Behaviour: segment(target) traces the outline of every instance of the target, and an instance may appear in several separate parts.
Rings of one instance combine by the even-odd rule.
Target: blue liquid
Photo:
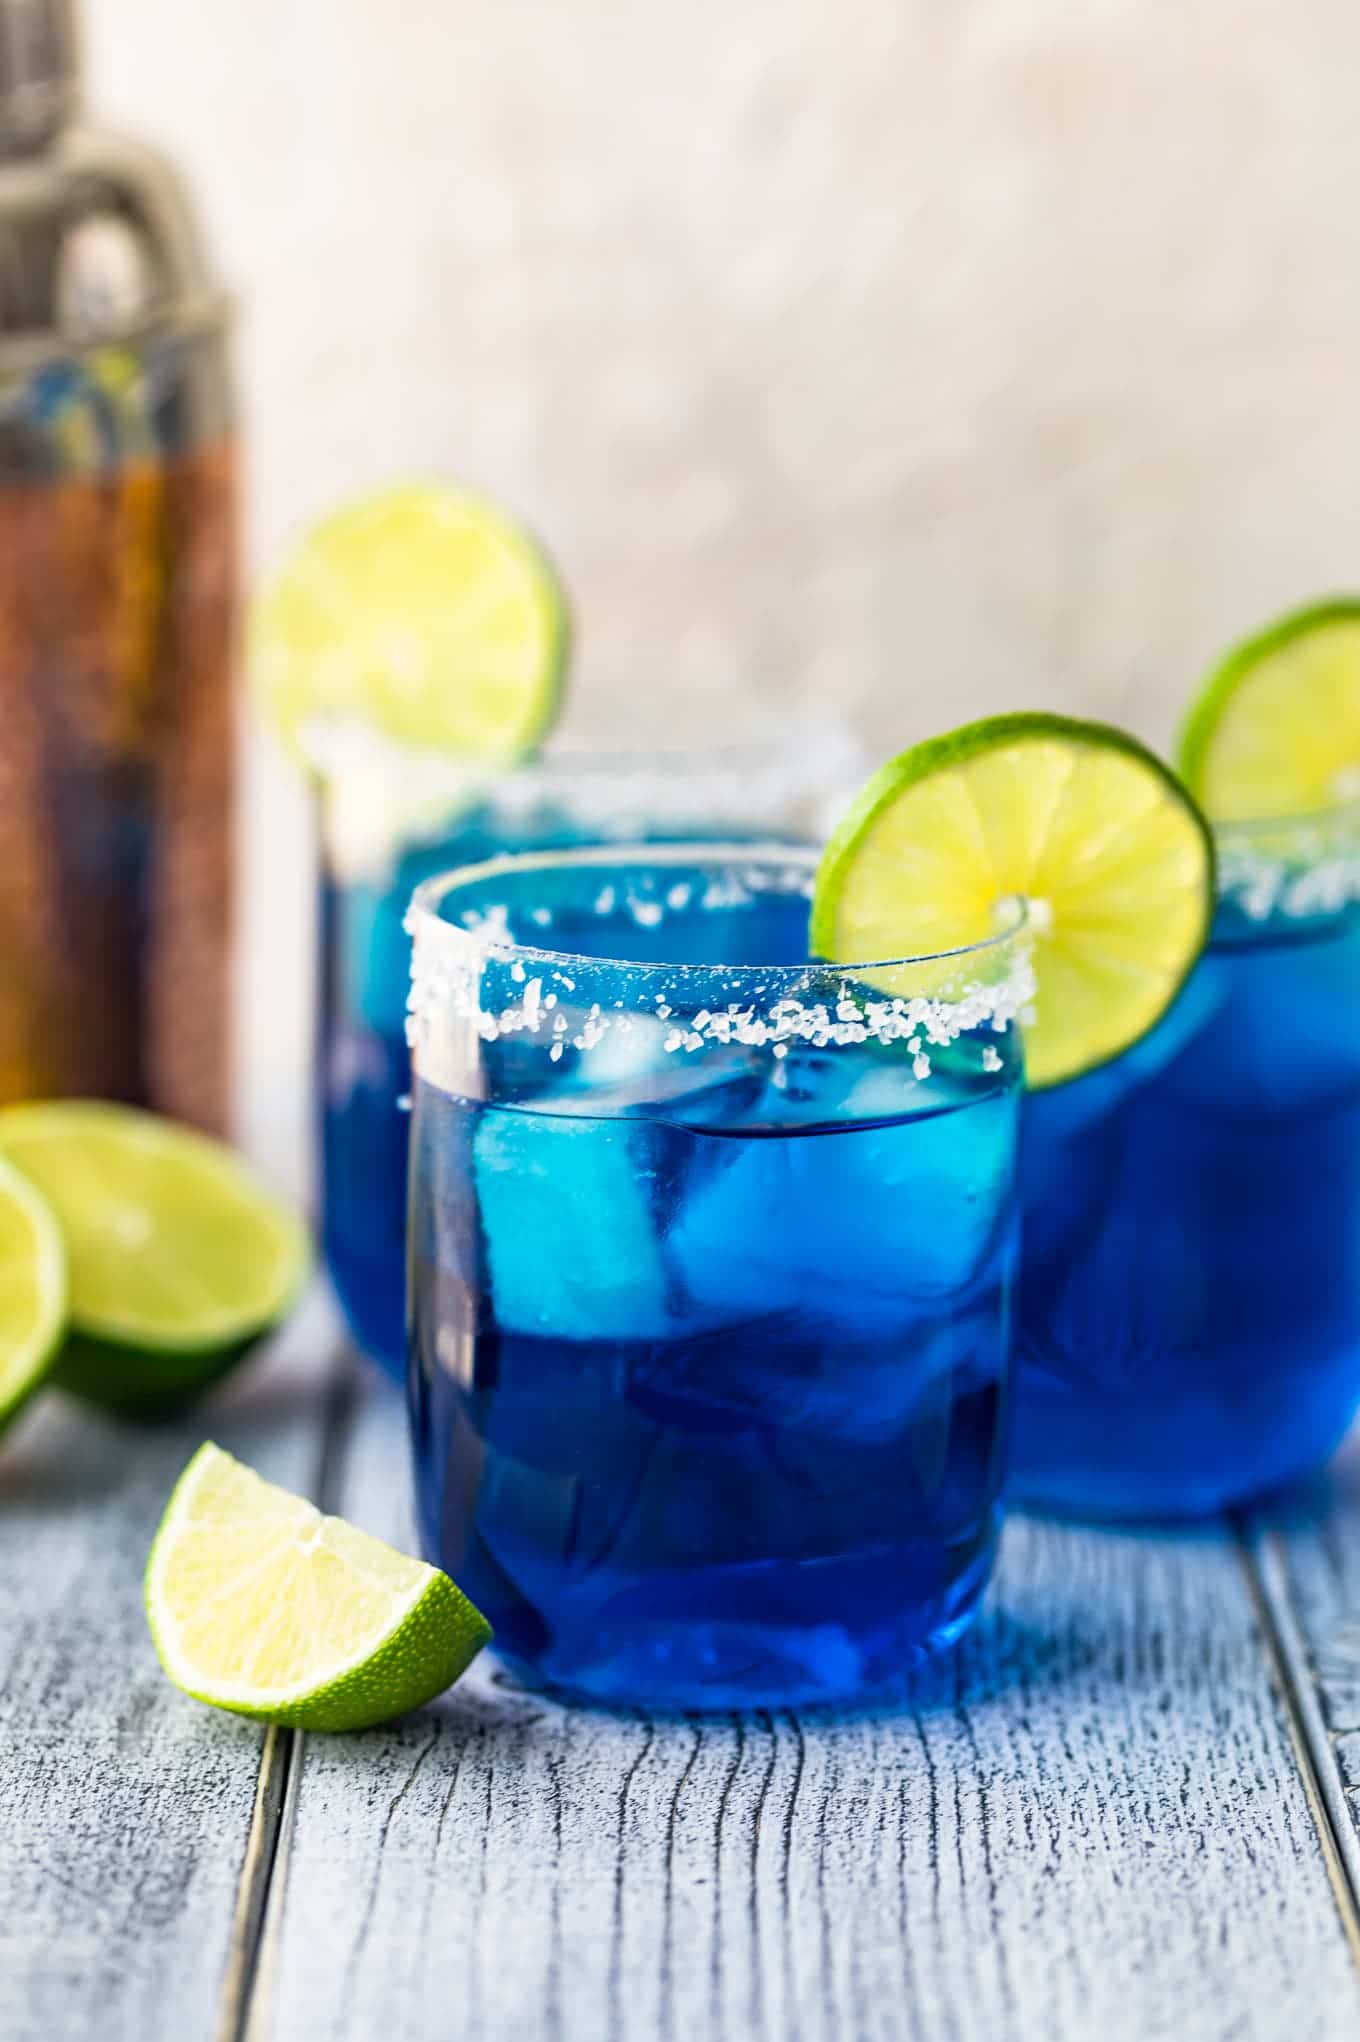
[[[420,1520],[426,1552],[458,1580],[494,1624],[498,1650],[539,1681],[599,1699],[687,1707],[831,1702],[883,1688],[965,1626],[990,1572],[1005,1443],[1014,1206],[1015,1076],[942,1068],[932,1111],[911,1114],[902,1048],[845,1052],[792,1049],[776,1082],[768,1062],[680,1098],[596,1114],[579,1092],[510,1107],[473,1104],[416,1080],[411,1389]]]
[[[1019,1295],[1018,1385],[1013,1487],[1020,1498],[1091,1516],[1195,1514],[1213,1511],[1302,1475],[1336,1447],[1360,1403],[1360,909],[1310,923],[1251,925],[1225,905],[1211,946],[1166,1021],[1123,1058],[1071,1085],[1027,1099],[1024,1120],[1024,1248]]]
[[[410,941],[402,926],[414,887],[426,878],[456,865],[475,863],[522,846],[507,842],[489,805],[461,814],[456,832],[434,843],[411,846],[382,884],[327,884],[323,890],[319,1065],[323,1246],[333,1286],[359,1347],[399,1381],[405,1370],[405,1232],[409,1119],[399,1104],[410,1091],[410,1063],[405,1037],[405,1008],[410,970]]]
[[[409,1117],[400,1104],[410,1092],[410,1063],[405,1034],[405,1012],[410,973],[410,941],[402,926],[415,886],[433,875],[515,851],[570,848],[592,840],[568,815],[547,803],[514,814],[513,823],[485,802],[462,812],[456,830],[434,842],[411,845],[381,884],[327,884],[322,899],[323,956],[319,1055],[323,1246],[333,1286],[359,1348],[399,1382],[405,1375],[406,1206]],[[679,833],[688,840],[704,834],[688,826]]]

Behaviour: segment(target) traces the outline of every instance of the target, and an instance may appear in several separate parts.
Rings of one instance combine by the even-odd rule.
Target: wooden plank
[[[160,1429],[129,1428],[52,1397],[22,1424],[0,1457],[0,1767],[6,1802],[0,1845],[0,2032],[7,2042],[90,2036],[105,2042],[152,2042],[213,2034],[260,1761],[260,1730],[190,1702],[168,1687],[155,1661],[141,1609],[141,1577],[149,1542],[175,1476],[201,1438],[211,1435],[276,1479],[304,1488],[317,1472],[320,1381],[333,1351],[333,1323],[319,1306],[305,1310],[275,1352],[191,1419]]]
[[[1248,1529],[1262,1594],[1288,1680],[1297,1691],[1300,1727],[1334,1833],[1341,1872],[1350,1889],[1356,1917],[1360,1920],[1360,1434],[1356,1434],[1331,1468],[1273,1512],[1260,1514]]]
[[[1358,1982],[1256,1625],[1241,1556],[1226,1535],[1155,1538],[1015,1523],[995,1609],[905,1714],[833,1720],[770,1717],[670,1722],[571,1709],[514,1690],[485,1665],[436,1708],[364,1738],[307,1740],[286,1886],[271,1895],[269,1989],[251,2038],[492,2042],[611,2042],[704,2036],[746,2042],[1007,2042],[1007,2038],[1203,2042],[1331,2042],[1360,2022]],[[405,1447],[398,1399],[382,1392],[368,1401],[344,1475],[343,1509],[385,1537],[410,1537]]]

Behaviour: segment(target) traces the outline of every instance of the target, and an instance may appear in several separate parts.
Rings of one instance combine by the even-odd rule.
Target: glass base
[[[1223,1427],[1174,1420],[1164,1413],[1135,1415],[1113,1401],[1085,1423],[1045,1429],[1042,1452],[1022,1431],[1006,1492],[1007,1505],[1035,1513],[1090,1521],[1125,1522],[1203,1519],[1248,1504],[1295,1485],[1315,1473],[1336,1451],[1348,1431],[1355,1402],[1350,1391],[1305,1423],[1298,1411],[1271,1429],[1243,1427],[1238,1437],[1224,1438]]]
[[[406,1183],[409,1127],[398,1102],[409,1086],[409,1066],[403,1037],[353,1025],[336,1027],[325,1050],[321,1132],[323,1186],[322,1243],[332,1285],[359,1351],[399,1383],[405,1380]]]
[[[394,1328],[389,1299],[379,1290],[346,1280],[346,1273],[332,1263],[327,1267],[332,1291],[357,1351],[399,1387],[405,1383],[407,1360],[404,1326]]]
[[[496,1645],[495,1656],[518,1684],[577,1703],[685,1714],[763,1709],[861,1706],[898,1697],[912,1672],[959,1640],[976,1616],[992,1568],[996,1543],[995,1532],[964,1573],[928,1608],[907,1608],[869,1634],[829,1623],[809,1627],[775,1622],[678,1620],[631,1621],[626,1633],[597,1635],[590,1650],[550,1641],[533,1659]]]
[[[363,1253],[351,1232],[339,1232],[327,1213],[321,1243],[332,1292],[357,1350],[399,1386],[405,1383],[407,1362],[405,1327],[405,1279],[403,1262],[388,1251],[390,1244],[380,1239],[375,1252]]]

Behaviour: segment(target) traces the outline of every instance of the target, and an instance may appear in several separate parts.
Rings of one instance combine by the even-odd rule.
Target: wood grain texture
[[[774,1716],[664,1722],[571,1709],[513,1690],[487,1661],[438,1707],[366,1737],[307,1741],[286,1885],[271,1893],[269,1988],[250,2033],[273,2042],[444,2042],[625,2042],[712,2037],[738,2042],[1057,2042],[1099,2034],[1108,2042],[1333,2042],[1360,2023],[1360,1991],[1254,1618],[1241,1558],[1226,1536],[1151,1538],[1014,1524],[994,1611],[904,1713],[835,1721]],[[404,1431],[397,1398],[380,1392],[367,1402],[342,1483],[345,1512],[386,1537],[410,1537]]]
[[[152,1534],[178,1471],[204,1436],[213,1436],[276,1479],[304,1488],[316,1476],[320,1378],[331,1343],[330,1322],[308,1310],[279,1352],[191,1419],[163,1429],[132,1429],[53,1397],[6,1442],[0,1464],[0,1764],[6,1806],[0,1832],[0,2034],[9,2042],[204,2040],[214,2033],[240,1870],[251,1820],[262,1739],[258,1728],[194,1704],[172,1690],[159,1671],[141,1609],[141,1577]]]
[[[1284,1605],[1280,1625],[1292,1674],[1313,1704],[1313,1759],[1325,1784],[1333,1787],[1340,1851],[1360,1910],[1360,1435],[1356,1435],[1331,1468],[1272,1515],[1263,1516],[1252,1528],[1261,1548],[1266,1587]]]

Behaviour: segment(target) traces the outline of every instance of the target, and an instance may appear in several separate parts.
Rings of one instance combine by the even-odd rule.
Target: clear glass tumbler
[[[1309,1471],[1335,1449],[1360,1405],[1360,809],[1321,816],[1225,826],[1217,832],[1221,894],[1211,944],[1161,1025],[1121,1057],[1078,1081],[1027,1098],[1024,1119],[1024,1255],[1019,1297],[1015,1491],[1026,1501],[1087,1515],[1183,1515],[1214,1512]]]
[[[370,730],[336,730],[320,750],[318,808],[322,877],[318,1068],[324,1247],[332,1280],[358,1346],[398,1379],[404,1370],[405,1198],[409,1122],[401,1107],[410,1087],[405,1021],[411,950],[403,924],[414,886],[432,874],[508,852],[597,842],[757,835],[816,839],[864,772],[860,751],[842,727],[793,723],[752,742],[704,752],[579,751],[563,745],[513,769],[478,768],[380,743]]]
[[[1012,1017],[1029,990],[1021,930],[948,958],[839,968],[807,960],[812,851],[701,845],[611,848],[504,859],[425,883],[413,904],[410,1388],[422,1539],[492,1620],[501,1654],[532,1678],[600,1700],[699,1707],[838,1701],[882,1689],[969,1620],[993,1561],[1005,1440],[1021,1050]]]

